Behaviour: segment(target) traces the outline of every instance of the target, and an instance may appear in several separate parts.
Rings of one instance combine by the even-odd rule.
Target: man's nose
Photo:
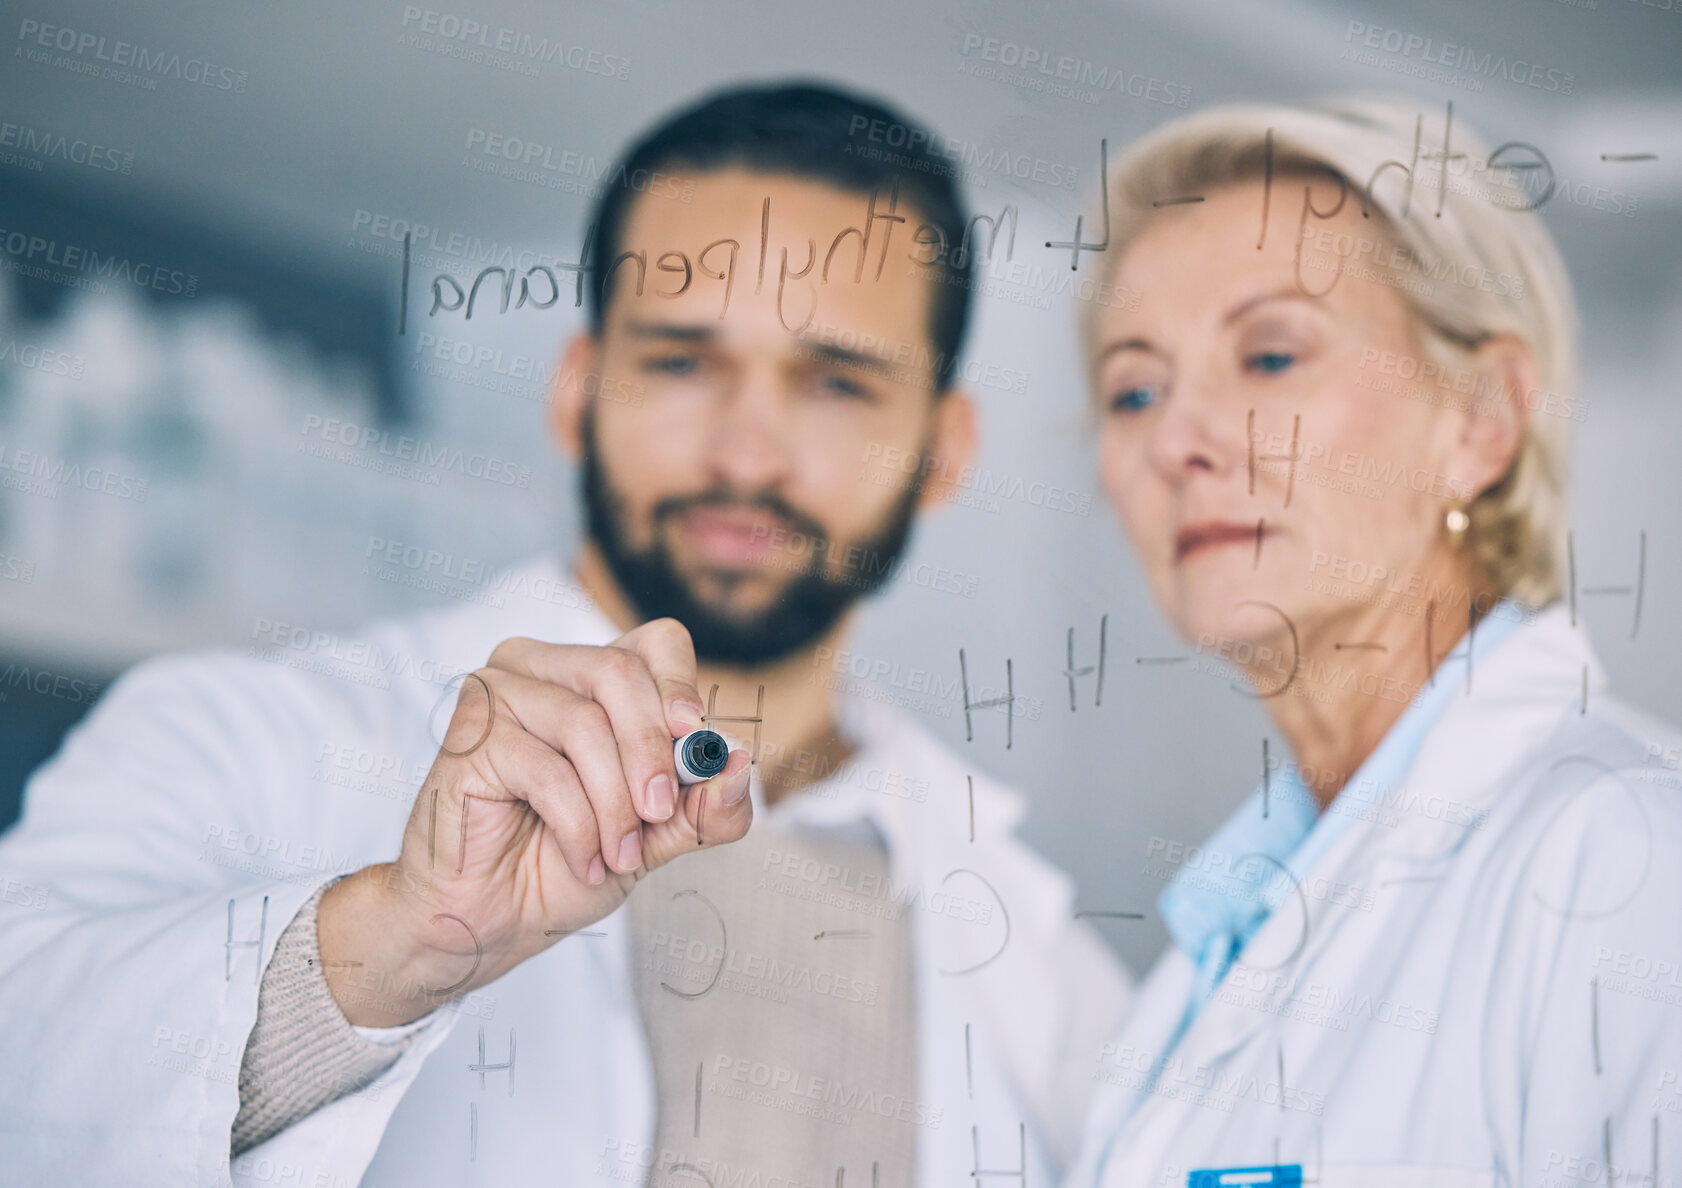
[[[718,409],[709,443],[709,462],[716,473],[735,489],[754,490],[776,485],[787,477],[791,468],[790,425],[787,396],[777,375],[769,369],[751,369],[727,392]]]

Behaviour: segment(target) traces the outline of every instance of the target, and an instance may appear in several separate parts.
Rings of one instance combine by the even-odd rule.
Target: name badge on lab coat
[[[1301,1165],[1278,1165],[1246,1168],[1193,1170],[1188,1173],[1188,1188],[1251,1188],[1255,1186],[1271,1186],[1275,1188],[1301,1188],[1303,1178]]]

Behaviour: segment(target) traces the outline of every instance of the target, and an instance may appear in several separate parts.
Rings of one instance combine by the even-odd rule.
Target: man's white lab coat
[[[28,786],[23,819],[0,843],[0,960],[0,1157],[8,1182],[106,1185],[251,1183],[256,1185],[609,1184],[637,1182],[662,1153],[649,1151],[655,1118],[651,1061],[633,999],[623,910],[595,927],[606,936],[573,936],[429,1020],[408,1052],[383,1075],[228,1164],[241,1055],[254,1018],[260,977],[278,935],[317,886],[333,875],[395,857],[414,792],[430,766],[454,698],[448,679],[482,665],[499,640],[516,634],[556,642],[605,643],[619,634],[557,567],[541,561],[487,587],[489,601],[382,625],[356,638],[258,619],[246,651],[155,658],[127,673]],[[1027,1169],[1027,1185],[1046,1186],[1077,1150],[1098,1048],[1126,1006],[1125,975],[1073,912],[1069,881],[1011,837],[1022,804],[897,714],[856,703],[845,710],[862,747],[854,762],[776,810],[811,818],[867,816],[888,840],[893,883],[915,923],[920,1184],[975,1185],[974,1169]],[[850,1185],[869,1184],[866,1167],[845,1169]],[[718,705],[719,715],[752,714],[752,705]],[[968,782],[974,774],[973,842]]]
[[[1347,791],[1332,808],[1358,817],[1258,932],[1172,1052],[1167,1049],[1193,986],[1193,963],[1176,947],[1158,961],[1102,1062],[1106,1086],[1091,1115],[1087,1146],[1066,1188],[1185,1185],[1192,1170],[1300,1165],[1303,1181],[1332,1188],[1610,1185],[1619,1188],[1674,1182],[1682,1161],[1682,770],[1678,734],[1608,697],[1600,667],[1558,604],[1473,661],[1472,686],[1435,721],[1401,787]],[[1256,1173],[1239,1173],[1223,1182],[1268,1183]]]

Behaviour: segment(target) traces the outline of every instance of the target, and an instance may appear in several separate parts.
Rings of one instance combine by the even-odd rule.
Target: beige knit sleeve
[[[389,1029],[389,1035],[353,1026],[345,1017],[326,982],[319,960],[316,929],[318,900],[335,879],[318,888],[281,934],[260,986],[256,1021],[244,1051],[239,1078],[240,1107],[232,1128],[231,1155],[237,1156],[341,1097],[364,1086],[393,1064],[413,1040],[414,1026]]]

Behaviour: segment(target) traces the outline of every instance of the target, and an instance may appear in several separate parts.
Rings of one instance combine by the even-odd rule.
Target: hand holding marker
[[[639,625],[608,646],[563,645],[518,636],[500,642],[484,666],[464,676],[432,767],[413,805],[396,860],[364,868],[324,891],[317,910],[318,945],[330,988],[353,1024],[395,1027],[492,981],[520,963],[600,921],[621,904],[643,875],[686,853],[742,838],[751,822],[750,755],[709,729],[701,707],[692,640],[680,623],[666,618]],[[345,970],[388,975],[398,992],[367,996]]]

